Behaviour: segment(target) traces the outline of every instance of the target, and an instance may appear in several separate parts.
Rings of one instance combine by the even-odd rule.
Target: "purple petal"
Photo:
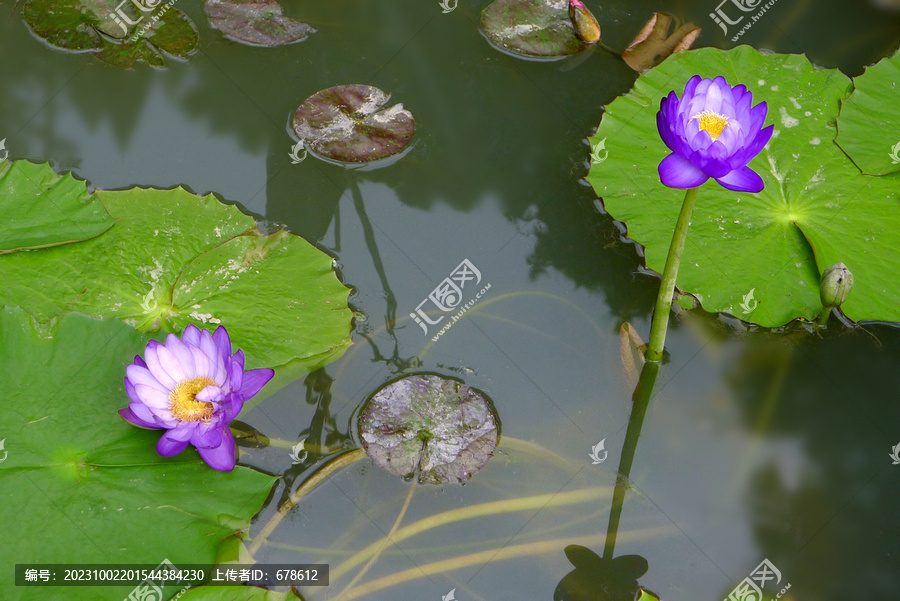
[[[235,466],[235,445],[233,435],[226,425],[221,432],[222,439],[220,444],[215,448],[201,447],[197,449],[202,459],[211,467],[219,471],[232,471]]]
[[[206,386],[195,396],[196,400],[201,402],[216,403],[221,402],[224,398],[222,390],[217,386]]]
[[[165,385],[159,382],[147,367],[142,367],[135,364],[131,364],[126,367],[126,378],[135,386],[140,385],[157,390],[161,393],[167,394],[169,390]]]
[[[724,177],[716,178],[716,181],[725,188],[733,191],[757,193],[764,189],[764,183],[761,177],[753,170],[746,166],[732,171]]]
[[[263,386],[271,380],[274,375],[274,370],[266,368],[245,371],[243,375],[243,382],[240,391],[242,399],[247,400],[256,395]],[[673,157],[678,155],[669,155]]]
[[[222,444],[222,425],[218,423],[213,424],[204,424],[194,430],[190,438],[190,443],[194,445],[197,449],[204,448],[212,448]]]
[[[182,339],[184,342],[194,346],[200,346],[200,331],[195,325],[191,324],[185,328],[182,334]]]
[[[666,157],[660,164],[658,168],[659,175],[663,184],[669,187],[682,189],[693,188],[703,184],[709,177],[685,158],[673,153]]]
[[[748,162],[754,158],[770,140],[774,131],[774,125],[770,125],[770,126],[762,130],[750,144],[746,146],[745,153],[746,151],[746,162]]]
[[[230,395],[224,404],[226,408],[225,409],[222,420],[226,424],[233,420],[241,411],[243,407],[243,401],[239,392],[235,392]]]
[[[148,369],[155,378],[168,389],[172,389],[177,385],[178,381],[173,378],[163,367],[159,360],[158,351],[163,346],[158,344],[151,344],[156,341],[151,341],[145,352],[145,356]]]
[[[165,349],[171,352],[185,376],[180,379],[188,379],[198,376],[192,355],[188,346],[173,334],[169,334],[166,338]],[[162,349],[160,349],[160,356],[162,359]]]
[[[143,384],[136,384],[134,388],[140,402],[151,408],[157,409],[168,410],[171,404],[167,394],[162,392],[155,388],[149,387]]]
[[[169,349],[167,346],[159,346],[156,350],[160,366],[172,379],[178,382],[188,379],[193,376],[188,374],[184,366]]]
[[[167,457],[176,455],[183,451],[188,445],[188,440],[178,440],[172,436],[176,430],[170,430],[162,435],[156,446],[156,449],[159,454]]]
[[[139,356],[135,356],[134,359],[134,363],[139,366],[142,367],[146,368],[147,366],[143,359]]]
[[[226,364],[231,357],[231,342],[229,336],[225,327],[219,326],[215,331],[213,335],[213,340],[216,346],[219,355]]]
[[[132,409],[130,405],[128,408],[118,410],[118,412],[122,418],[136,426],[148,429],[160,429],[163,427],[151,422],[147,421],[137,416]]]

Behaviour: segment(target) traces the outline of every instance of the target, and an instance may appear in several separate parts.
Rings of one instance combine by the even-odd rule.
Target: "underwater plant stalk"
[[[604,559],[613,560],[617,535],[633,462],[647,409],[652,395],[659,370],[659,363],[647,361],[643,366],[640,377],[632,396],[633,404],[619,465],[617,479],[611,506],[603,555]]]
[[[646,356],[647,361],[661,362],[662,357],[677,275],[689,225],[699,188],[695,187],[686,191],[681,210],[676,224],[663,273],[655,309],[652,320],[650,336]]]
[[[365,451],[360,448],[338,456],[326,463],[314,473],[293,492],[290,497],[277,511],[254,538],[248,547],[248,551],[251,556],[259,549],[279,523],[300,500],[331,475],[346,466],[366,457]]]

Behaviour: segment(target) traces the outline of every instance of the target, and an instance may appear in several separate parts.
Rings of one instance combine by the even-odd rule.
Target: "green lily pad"
[[[731,85],[745,84],[754,95],[753,103],[768,102],[767,124],[775,123],[775,134],[767,146],[749,165],[763,177],[766,188],[759,194],[734,193],[709,181],[700,189],[678,275],[678,289],[695,296],[707,311],[728,313],[767,327],[780,326],[796,318],[814,319],[820,312],[819,277],[833,263],[844,262],[855,275],[855,288],[841,310],[851,319],[900,321],[900,280],[885,275],[900,272],[900,179],[895,175],[879,178],[864,176],[833,142],[839,101],[850,92],[850,80],[839,71],[815,68],[801,55],[763,54],[745,45],[732,50],[702,49],[677,53],[636,80],[633,91],[609,104],[591,144],[605,140],[608,159],[591,167],[588,179],[613,217],[627,225],[629,237],[644,245],[646,264],[661,274],[684,193],[661,185],[656,166],[670,153],[658,136],[655,117],[661,98],[675,88],[680,96],[689,78],[696,74],[709,78],[722,74]],[[750,293],[755,302],[746,303],[747,312],[741,306]]]
[[[213,27],[223,32],[226,38],[236,42],[257,46],[275,46],[295,43],[305,39],[316,30],[310,26],[297,20],[283,16],[281,5],[274,0],[205,0],[204,9]]]
[[[481,18],[481,30],[489,41],[501,51],[538,59],[558,59],[582,52],[590,47],[577,37],[568,12],[568,0],[495,0],[483,10]]]
[[[244,349],[250,367],[277,367],[291,362],[294,367],[311,369],[340,356],[350,344],[349,334],[352,314],[347,305],[349,290],[338,281],[332,269],[332,258],[297,236],[281,231],[266,236],[258,233],[254,220],[233,207],[221,204],[211,195],[201,198],[180,188],[165,190],[135,188],[122,191],[97,191],[93,195],[117,222],[108,232],[89,240],[41,250],[0,255],[0,304],[19,305],[43,321],[73,310],[99,318],[117,318],[144,331],[180,332],[191,322],[199,327],[226,326],[237,347]],[[0,187],[0,212],[22,201],[21,196],[5,194]],[[55,176],[49,166],[41,165],[39,170],[47,179]]]
[[[139,60],[160,68],[165,65],[164,54],[185,58],[198,50],[199,34],[192,21],[183,13],[162,0],[135,0],[123,3],[119,0],[27,0],[23,6],[24,19],[31,31],[52,46],[70,51],[94,53],[98,58],[114,66],[128,68]]]
[[[384,109],[390,99],[390,95],[375,87],[361,84],[352,84],[331,87],[313,94],[303,102],[294,114],[293,123],[294,130],[312,152],[332,160],[344,163],[357,163],[377,161],[400,154],[408,147],[415,133],[415,121],[411,113],[399,103]]]
[[[0,226],[0,254],[59,245],[95,237],[103,233],[113,225],[113,221],[101,204],[89,195],[84,182],[77,180],[69,174],[60,176],[52,172],[48,173],[37,165],[22,161],[12,163],[0,160],[0,197],[16,198],[17,202],[5,205]]]
[[[357,421],[364,449],[379,467],[404,478],[411,478],[418,474],[418,482],[436,484],[465,481],[485,466],[497,445],[499,424],[489,401],[480,393],[457,381],[433,375],[414,375],[392,382],[373,395],[364,406]]]
[[[49,563],[135,563],[159,565],[165,558],[176,564],[213,563],[218,541],[247,526],[262,505],[276,479],[241,465],[228,474],[210,469],[193,449],[169,459],[156,454],[155,445],[160,433],[132,427],[116,413],[127,401],[123,383],[125,368],[144,348],[148,338],[116,320],[99,321],[73,313],[39,326],[19,308],[0,309],[0,373],[6,393],[0,406],[0,416],[8,454],[0,470],[0,501],[3,507],[15,508],[15,518],[4,520],[5,543],[0,551],[0,559],[6,567],[20,562]],[[64,598],[71,601],[121,601],[133,587],[67,587]],[[44,599],[57,596],[42,588],[4,587],[4,600]],[[180,587],[166,587],[170,595]]]
[[[837,142],[864,173],[874,175],[882,175],[900,171],[900,98],[900,51],[889,58],[885,58],[875,65],[867,68],[864,74],[854,79],[854,89],[848,98],[842,100],[838,126]]]
[[[282,593],[256,587],[240,586],[202,586],[188,591],[180,597],[178,601],[292,601],[300,599],[293,591]]]

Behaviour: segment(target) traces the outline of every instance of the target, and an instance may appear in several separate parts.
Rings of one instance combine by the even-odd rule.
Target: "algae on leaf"
[[[121,191],[97,191],[93,195],[94,202],[100,201],[116,224],[103,234],[88,240],[29,252],[0,255],[0,304],[20,306],[43,321],[74,310],[98,318],[117,318],[143,331],[181,332],[189,323],[202,327],[226,326],[235,343],[246,352],[248,367],[276,367],[291,363],[296,370],[312,369],[339,357],[350,344],[349,336],[352,314],[347,305],[349,289],[339,282],[332,268],[332,258],[297,236],[281,231],[266,236],[259,233],[253,219],[210,195],[201,198],[180,188],[169,190],[135,188]],[[0,185],[0,212],[22,201],[21,196],[7,193]],[[25,166],[39,178],[57,177],[47,164]],[[70,194],[84,194],[76,188]]]
[[[105,62],[126,69],[141,60],[159,68],[165,66],[165,54],[185,59],[197,50],[200,36],[193,22],[182,12],[161,0],[146,0],[122,3],[118,0],[26,0],[23,6],[23,15],[26,23],[33,33],[54,47],[77,52],[89,52]]]
[[[481,18],[481,29],[486,38],[496,47],[504,52],[536,59],[555,60],[584,51],[591,46],[578,39],[568,11],[568,0],[495,0],[483,10]]]

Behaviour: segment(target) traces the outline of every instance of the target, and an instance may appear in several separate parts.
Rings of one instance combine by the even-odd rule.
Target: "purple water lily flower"
[[[157,443],[157,452],[164,456],[173,456],[184,450],[189,443],[196,447],[202,459],[217,471],[232,471],[235,465],[235,442],[228,423],[240,413],[244,402],[254,396],[275,375],[272,369],[244,370],[244,356],[241,350],[231,355],[231,341],[224,327],[219,326],[213,334],[189,324],[180,339],[172,333],[168,335],[164,344],[152,340],[146,347],[143,360],[139,355],[126,369],[125,386],[131,402],[126,409],[119,410],[119,414],[134,425],[144,428],[167,430]]]
[[[742,85],[731,88],[722,75],[711,80],[695,76],[690,79],[680,100],[674,90],[661,100],[657,121],[658,130],[663,141],[672,152],[660,164],[658,169],[662,183],[668,187],[686,189],[699,186],[711,178],[727,189],[740,192],[759,192],[765,187],[762,178],[746,165],[762,150],[771,137],[775,126],[762,129],[767,113],[767,104],[762,102],[751,108],[752,94]]]

